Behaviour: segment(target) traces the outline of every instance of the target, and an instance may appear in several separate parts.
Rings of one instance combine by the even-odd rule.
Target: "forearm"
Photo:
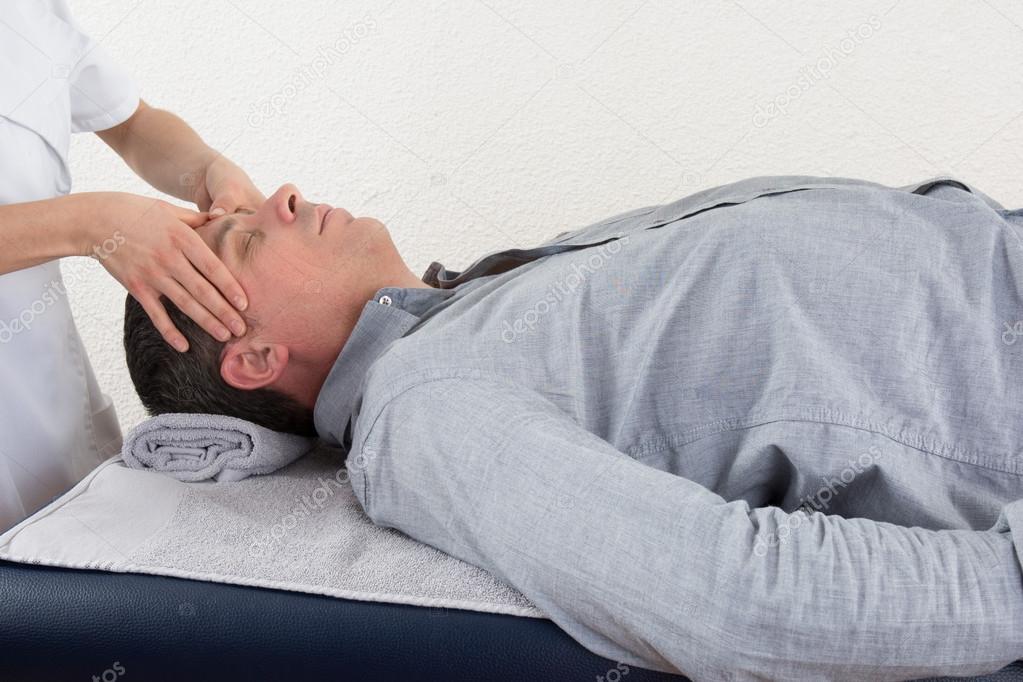
[[[367,439],[364,469],[353,474],[353,485],[366,482],[369,517],[486,569],[515,586],[579,642],[605,657],[652,668],[681,671],[697,679],[752,679],[891,680],[990,672],[1023,655],[1023,577],[1009,532],[933,531],[820,514],[788,514],[778,508],[750,509],[744,501],[728,502],[690,480],[642,465],[557,412],[520,397],[510,385],[491,384],[443,412],[451,417],[442,425],[420,417],[422,405],[465,390],[454,382],[438,382],[430,395],[409,392],[396,399],[396,411],[384,410],[373,429],[387,435],[381,440]]]
[[[0,275],[66,256],[88,255],[94,238],[94,193],[81,193],[45,200],[0,206]]]
[[[207,145],[196,132],[180,118],[171,112],[151,107],[143,102],[133,116],[118,126],[97,134],[117,152],[134,172],[156,189],[185,201],[195,203],[197,190],[202,187],[207,166],[218,156],[218,152]]]

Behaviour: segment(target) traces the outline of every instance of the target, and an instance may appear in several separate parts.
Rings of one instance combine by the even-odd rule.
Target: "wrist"
[[[219,158],[219,154],[211,148],[207,147],[206,151],[201,155],[199,161],[192,166],[196,169],[185,175],[184,183],[190,183],[190,187],[186,188],[188,195],[187,199],[199,207],[203,206],[203,200],[212,200],[208,195],[207,184],[211,168]]]
[[[69,247],[75,256],[94,256],[94,249],[106,239],[112,230],[111,216],[116,213],[116,205],[123,193],[113,192],[87,192],[68,195],[63,198],[69,218],[69,223],[75,226],[69,237]]]

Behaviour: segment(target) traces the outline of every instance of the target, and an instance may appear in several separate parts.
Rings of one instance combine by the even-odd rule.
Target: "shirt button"
[[[390,296],[384,295],[378,299],[378,303],[388,306],[392,305],[392,300]]]

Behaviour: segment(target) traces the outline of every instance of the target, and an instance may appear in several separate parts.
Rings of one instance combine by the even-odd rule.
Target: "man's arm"
[[[763,679],[888,680],[989,673],[1023,656],[1023,575],[1005,514],[993,531],[928,530],[820,514],[788,514],[775,507],[751,509],[745,501],[730,502],[689,480],[641,464],[581,427],[542,396],[501,379],[447,378],[416,385],[378,407],[368,400],[357,426],[349,463],[353,485],[371,519],[492,572],[518,589],[570,635],[593,652],[623,662],[709,680]],[[1021,509],[1013,509],[1015,534]]]

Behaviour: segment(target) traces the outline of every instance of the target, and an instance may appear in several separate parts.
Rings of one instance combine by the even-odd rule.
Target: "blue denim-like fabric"
[[[370,518],[481,567],[513,585],[586,648],[614,660],[706,680],[798,679],[883,680],[986,673],[1023,657],[1023,271],[1023,218],[960,181],[938,178],[898,189],[844,178],[768,177],[714,188],[666,205],[634,210],[530,249],[493,253],[458,273],[435,263],[427,275],[435,289],[384,288],[365,307],[318,399],[314,416],[321,437],[349,448],[348,465],[355,491]]]

